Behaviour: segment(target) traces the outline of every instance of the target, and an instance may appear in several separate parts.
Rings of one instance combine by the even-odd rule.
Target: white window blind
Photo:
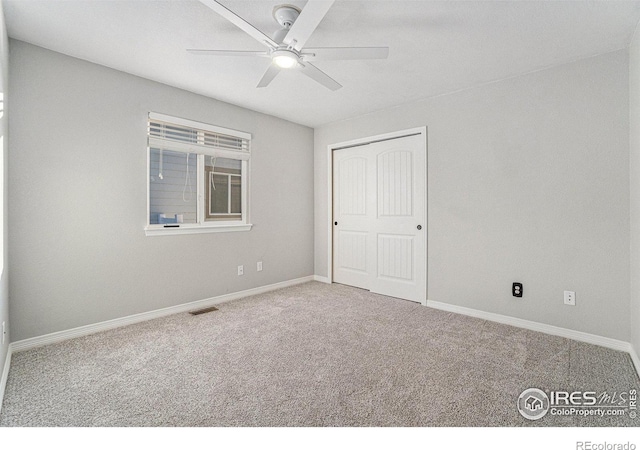
[[[240,160],[250,160],[250,134],[233,130],[223,129],[210,125],[184,119],[176,118],[155,113],[149,113],[148,133],[149,147],[154,149],[175,151],[186,153],[195,153],[209,156],[235,159]]]

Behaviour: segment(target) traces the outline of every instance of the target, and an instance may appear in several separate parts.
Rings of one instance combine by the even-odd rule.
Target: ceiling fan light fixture
[[[294,52],[287,50],[277,50],[272,53],[272,61],[279,67],[285,69],[292,68],[298,64],[299,58]]]
[[[277,76],[281,69],[297,71],[333,91],[340,89],[342,85],[311,63],[316,61],[331,60],[387,59],[389,47],[351,47],[305,48],[305,44],[336,0],[308,0],[303,9],[290,5],[279,5],[274,8],[273,15],[280,27],[271,38],[216,0],[199,0],[205,5],[269,49],[265,52],[222,50],[189,49],[191,53],[203,55],[246,56],[257,56],[271,58],[271,63],[257,85],[258,89],[265,87]]]

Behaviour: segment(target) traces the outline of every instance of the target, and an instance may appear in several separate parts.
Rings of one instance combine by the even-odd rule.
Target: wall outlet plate
[[[238,269],[238,276],[242,276],[244,272],[244,268],[243,265],[239,265],[237,271]]]
[[[512,295],[515,297],[522,297],[523,295],[523,287],[522,283],[514,282],[512,285]]]
[[[576,295],[575,291],[564,291],[564,304],[566,305],[575,306],[576,304]]]
[[[257,270],[258,272],[263,270],[263,265],[262,261],[258,261],[257,264]]]

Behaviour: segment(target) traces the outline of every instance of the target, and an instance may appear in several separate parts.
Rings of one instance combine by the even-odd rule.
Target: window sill
[[[213,225],[183,224],[178,227],[168,227],[152,225],[145,227],[145,235],[148,236],[173,235],[209,233],[228,232],[235,232],[250,231],[252,227],[252,224],[227,224],[223,225],[219,224]]]

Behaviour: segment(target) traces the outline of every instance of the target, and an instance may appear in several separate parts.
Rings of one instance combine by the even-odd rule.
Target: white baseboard
[[[321,283],[331,284],[331,283],[328,277],[318,276],[320,275],[313,275],[314,281],[323,282]]]
[[[513,326],[571,339],[612,349],[629,353],[635,365],[636,370],[640,377],[640,361],[630,343],[614,339],[546,324],[483,311],[474,309],[435,301],[427,300],[427,306],[437,309],[447,311]]]
[[[9,371],[11,361],[12,351],[12,344],[9,344],[2,373],[0,379],[0,412],[2,411],[2,407],[5,389],[6,387]]]
[[[630,349],[629,353],[639,377],[640,377],[640,359],[638,355],[632,345],[630,345]]]
[[[146,312],[75,328],[17,341],[11,344],[13,352],[19,352],[43,346],[116,328],[157,318],[207,307],[245,297],[256,295],[291,286],[308,282],[314,280],[314,275],[300,278],[219,296]]]

